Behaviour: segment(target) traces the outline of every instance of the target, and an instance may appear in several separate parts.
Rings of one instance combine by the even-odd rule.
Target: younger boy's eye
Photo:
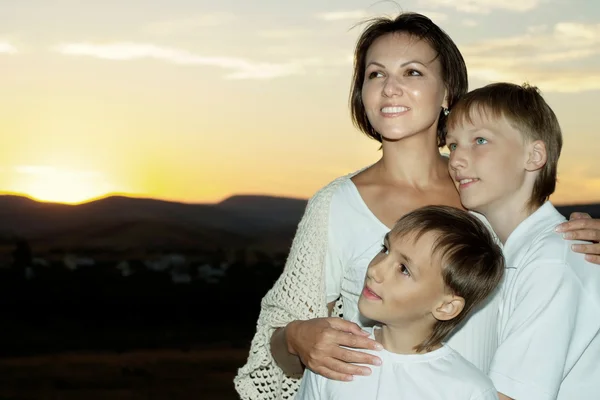
[[[400,273],[406,276],[410,276],[410,272],[407,267],[403,264],[400,264]]]
[[[382,244],[382,247],[380,252],[386,254],[388,254],[389,250],[385,244]]]
[[[486,144],[488,142],[487,139],[481,137],[477,137],[479,138],[476,138],[476,143],[479,145]]]

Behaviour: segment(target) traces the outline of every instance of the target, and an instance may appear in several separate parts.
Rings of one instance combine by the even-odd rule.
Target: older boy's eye
[[[476,140],[476,143],[480,145],[485,144],[488,142],[487,139],[480,137],[479,136]]]
[[[457,143],[451,143],[447,145],[448,147],[448,148],[451,152],[455,150],[457,145],[455,144]]]
[[[406,276],[410,276],[410,272],[407,267],[403,264],[400,264],[400,270],[401,274],[405,275]]]

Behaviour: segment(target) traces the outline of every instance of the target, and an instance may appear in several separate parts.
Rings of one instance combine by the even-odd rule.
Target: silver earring
[[[450,110],[447,108],[443,107],[442,110],[445,116],[448,116],[450,114]]]

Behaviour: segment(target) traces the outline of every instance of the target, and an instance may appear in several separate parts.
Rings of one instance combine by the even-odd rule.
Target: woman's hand
[[[344,346],[357,349],[364,349],[381,350],[382,346],[375,340],[368,338],[369,334],[361,329],[358,325],[340,318],[333,318],[319,318],[303,321],[293,321],[286,326],[285,333],[289,352],[299,357],[303,364],[314,372],[330,379],[342,381],[349,381],[353,379],[353,375],[369,375],[371,372],[370,368],[351,364],[356,363],[376,365],[381,365],[381,359],[369,354],[340,347]]]
[[[570,215],[569,221],[562,223],[556,228],[557,232],[564,233],[564,238],[570,240],[579,240],[593,242],[590,244],[575,244],[571,246],[573,251],[586,254],[586,260],[596,264],[600,264],[600,219],[592,219],[590,215],[586,213],[581,213],[575,212]]]

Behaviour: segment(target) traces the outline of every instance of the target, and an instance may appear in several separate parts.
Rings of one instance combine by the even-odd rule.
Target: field
[[[73,400],[77,399],[96,400],[148,400],[161,399],[176,400],[199,399],[206,400],[221,399],[225,400],[238,398],[233,387],[233,378],[238,367],[243,364],[247,356],[247,349],[235,349],[224,347],[205,349],[196,349],[188,351],[174,350],[161,350],[135,351],[123,353],[73,353],[0,359],[0,400]]]

